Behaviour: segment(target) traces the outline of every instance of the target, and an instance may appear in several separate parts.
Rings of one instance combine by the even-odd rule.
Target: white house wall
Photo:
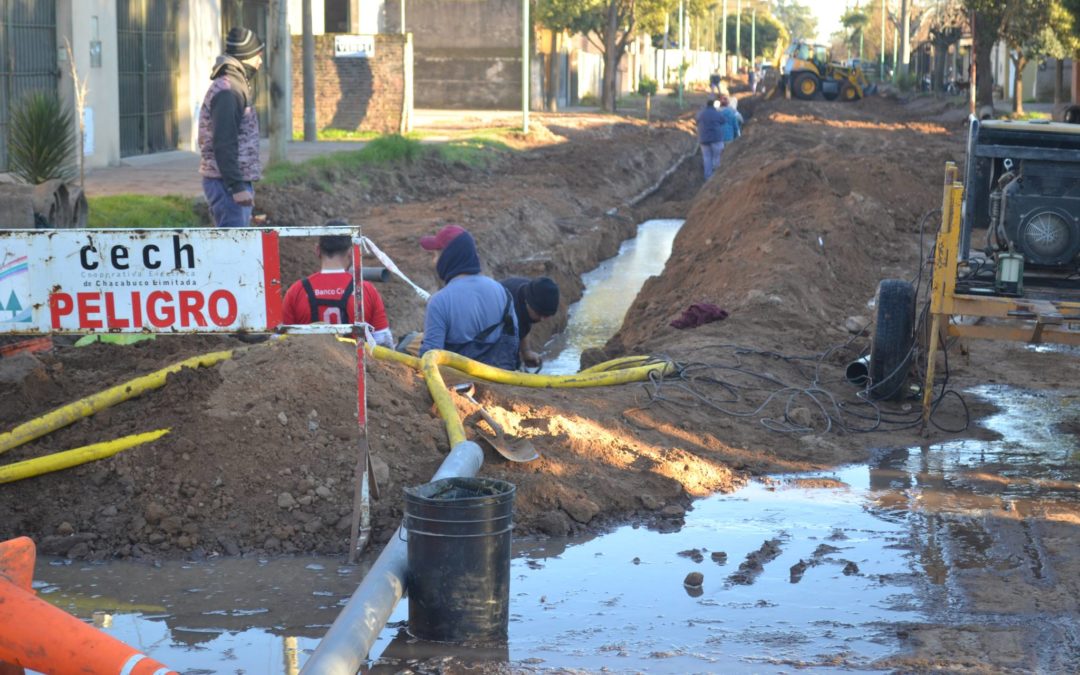
[[[61,0],[57,4],[57,21],[58,43],[63,51],[65,40],[70,43],[78,76],[86,85],[86,99],[87,119],[85,166],[89,168],[118,164],[120,156],[118,54],[115,0]],[[63,58],[59,65],[61,71],[60,90],[74,111],[74,86],[65,50]],[[94,39],[101,42],[101,67],[91,67],[91,43]]]
[[[210,75],[213,64],[224,48],[221,29],[222,23],[221,3],[217,0],[187,0],[180,3],[178,35],[180,73],[177,96],[179,106],[178,121],[180,130],[179,149],[195,151],[197,147],[198,118],[203,98],[210,83]]]

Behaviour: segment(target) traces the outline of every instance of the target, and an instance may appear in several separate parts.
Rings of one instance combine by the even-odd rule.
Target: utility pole
[[[292,88],[287,86],[289,79],[289,56],[291,45],[291,39],[288,28],[287,0],[276,0],[270,5],[272,35],[269,40],[270,100],[270,165],[288,163],[287,144],[291,137],[292,121],[290,112],[291,102],[284,94]]]
[[[530,33],[529,0],[522,0],[522,50],[521,54],[522,66],[522,115],[523,133],[527,134],[529,130],[529,84],[530,62],[529,56],[530,40]]]
[[[660,87],[665,87],[667,82],[668,70],[668,53],[671,45],[669,36],[670,30],[670,13],[665,11],[664,21],[663,46],[661,66],[661,72],[658,83]]]
[[[885,50],[886,28],[886,0],[881,0],[881,23],[880,38],[879,61],[879,81],[884,79]]]
[[[315,98],[314,51],[314,42],[312,20],[312,0],[303,0],[302,4],[303,84],[304,126],[304,142],[317,142]]]
[[[400,4],[399,8],[400,10],[399,22],[400,26],[400,34],[405,36],[406,30],[406,0],[399,0]]]
[[[679,7],[679,58],[678,101],[678,105],[681,110],[683,104],[684,82],[684,65],[685,61],[684,40],[685,35],[684,20],[684,0],[680,0]]]
[[[737,0],[736,27],[736,31],[735,35],[736,41],[736,76],[739,72],[739,68],[741,63],[741,12],[742,0]]]
[[[757,6],[755,3],[752,9],[752,25],[751,38],[750,61],[750,68],[753,70],[755,66],[756,56],[756,14]]]
[[[721,75],[725,77],[728,75],[728,60],[727,27],[728,23],[727,0],[722,0],[722,30],[721,34],[722,38],[722,56]]]
[[[901,0],[901,22],[900,67],[901,75],[905,77],[909,74],[910,64],[910,4],[911,0]]]

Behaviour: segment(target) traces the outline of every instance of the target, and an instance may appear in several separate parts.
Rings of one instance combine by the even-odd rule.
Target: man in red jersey
[[[317,250],[321,265],[321,271],[294,283],[288,290],[284,299],[282,323],[288,325],[306,324],[319,322],[335,324],[354,323],[354,283],[352,267],[352,240],[348,235],[325,235],[320,237]],[[371,282],[362,281],[364,322],[370,324],[376,343],[394,349],[394,342],[381,296]]]

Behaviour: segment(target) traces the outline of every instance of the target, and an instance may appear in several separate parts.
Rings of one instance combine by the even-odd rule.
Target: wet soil
[[[300,186],[259,193],[271,223],[315,225],[332,216],[354,221],[418,283],[434,289],[430,257],[416,246],[417,238],[453,221],[475,233],[489,275],[548,275],[558,279],[565,299],[559,315],[538,327],[540,340],[563,325],[567,304],[581,295],[580,275],[611,254],[642,220],[659,217],[687,218],[664,272],[646,283],[617,335],[592,360],[628,354],[660,354],[682,364],[679,377],[656,383],[587,390],[541,390],[479,384],[477,397],[509,432],[531,438],[543,457],[534,463],[510,464],[489,456],[481,473],[517,484],[516,532],[564,536],[630,521],[676,529],[693,498],[733,489],[758,474],[810,470],[868,458],[875,449],[919,445],[916,402],[865,406],[843,379],[843,366],[867,348],[868,304],[881,277],[916,278],[937,223],[923,215],[940,205],[943,162],[963,160],[963,116],[947,110],[879,98],[850,104],[743,99],[739,109],[752,117],[742,138],[727,148],[720,171],[704,186],[689,116],[653,123],[597,116],[542,116],[517,154],[496,157],[484,171],[422,162],[362,176],[339,176],[328,193],[323,186]],[[356,447],[353,352],[330,338],[293,338],[250,346],[228,337],[164,337],[132,346],[59,347],[49,354],[0,360],[0,423],[6,428],[72,400],[200,352],[237,347],[235,358],[214,368],[181,371],[162,388],[6,453],[9,462],[159,427],[173,430],[160,441],[87,466],[5,486],[0,493],[0,538],[32,535],[43,553],[90,559],[184,557],[292,552],[342,553],[346,549]],[[369,362],[369,435],[382,497],[373,507],[375,551],[401,519],[401,487],[425,482],[450,448],[420,375],[399,364]],[[1074,499],[1007,516],[1022,527],[1046,529],[1047,565],[1024,586],[1009,585],[1011,569],[990,565],[971,571],[983,602],[1014,606],[1018,616],[1048,603],[1074,616],[1080,543]],[[1020,345],[977,343],[949,359],[949,386],[956,391],[987,382],[1006,382],[1052,393],[1079,380],[1078,359],[1067,351],[1037,353]],[[909,632],[910,656],[897,657],[896,669],[969,668],[968,662],[1014,667],[1004,641],[968,625],[963,636],[934,625]],[[994,409],[975,397],[948,396],[934,412],[934,440],[987,434],[968,423]],[[424,305],[404,284],[381,286],[395,335],[420,328]],[[713,303],[730,312],[726,319],[683,331],[669,326],[692,303]],[[284,278],[294,279],[313,268],[312,242],[295,241],[283,253]],[[676,169],[647,200],[631,205],[672,167]],[[1001,547],[1025,546],[1009,536]],[[971,645],[954,658],[956,644]]]

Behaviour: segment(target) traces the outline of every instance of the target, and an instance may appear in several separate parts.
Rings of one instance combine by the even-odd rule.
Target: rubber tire
[[[855,101],[861,98],[856,87],[849,83],[846,82],[841,85],[840,92],[840,99],[847,102]]]
[[[904,280],[887,279],[881,281],[878,288],[876,318],[869,362],[870,387],[869,392],[871,398],[879,400],[896,400],[904,397],[907,391],[908,374],[913,356],[915,308],[915,290],[911,283]]]
[[[793,95],[798,98],[805,100],[810,100],[817,94],[820,89],[820,85],[816,77],[811,73],[804,72],[796,75],[792,78],[792,84],[791,84]],[[809,92],[804,92],[802,87],[803,83],[808,81],[813,84],[813,89]]]

